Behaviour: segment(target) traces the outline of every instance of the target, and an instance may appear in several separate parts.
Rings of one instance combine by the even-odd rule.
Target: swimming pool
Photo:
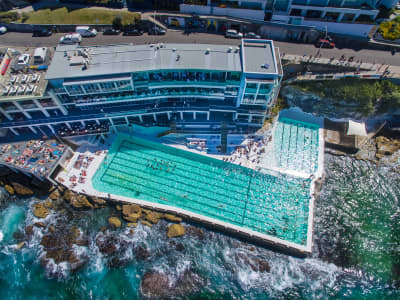
[[[104,162],[97,171],[92,181],[95,189],[99,191],[171,206],[179,208],[252,230],[301,245],[306,245],[310,195],[310,180],[291,177],[284,175],[278,177],[257,172],[253,170],[226,162],[201,155],[141,139],[119,135],[113,144]]]
[[[308,174],[312,174],[317,171],[318,167],[319,145],[319,126],[315,124],[298,121],[285,118],[280,118],[276,126],[274,137],[274,148],[275,160],[277,163],[277,167],[286,170],[292,170]]]

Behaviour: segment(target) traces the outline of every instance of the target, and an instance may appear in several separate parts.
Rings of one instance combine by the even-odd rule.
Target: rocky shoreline
[[[150,249],[142,242],[133,242],[134,238],[126,239],[125,235],[133,238],[138,224],[149,229],[157,225],[161,225],[161,230],[164,230],[170,249],[181,253],[185,252],[185,245],[179,240],[186,235],[201,242],[205,239],[206,234],[202,229],[185,222],[182,217],[145,208],[135,204],[129,204],[119,203],[96,197],[90,197],[75,193],[61,185],[39,188],[30,183],[30,179],[21,174],[17,176],[9,175],[0,177],[0,183],[9,194],[16,199],[32,199],[29,204],[30,210],[24,229],[14,233],[14,238],[18,243],[14,246],[15,251],[21,251],[26,247],[39,247],[38,260],[49,278],[66,278],[72,273],[78,272],[88,264],[91,255],[89,250],[95,248],[98,254],[106,259],[109,268],[121,268],[135,260],[139,262],[145,262],[151,260],[153,256]],[[156,270],[149,270],[144,273],[140,282],[140,293],[146,298],[172,298],[194,293],[206,284],[206,279],[197,274],[195,270],[186,269],[177,280],[170,281],[172,275]],[[89,212],[94,212],[106,209],[107,214],[106,221],[107,226],[102,226],[94,236],[89,234],[85,228],[76,224],[82,215]],[[270,266],[268,262],[255,256],[250,257],[246,256],[237,256],[237,260],[258,272],[270,272]],[[132,251],[133,259],[126,256],[126,251]]]
[[[371,139],[364,144],[355,154],[351,154],[332,149],[326,148],[325,151],[330,154],[338,156],[349,156],[355,159],[360,160],[369,161],[377,165],[381,165],[390,166],[396,168],[400,171],[400,165],[395,163],[400,162],[400,139],[392,138],[381,135]]]

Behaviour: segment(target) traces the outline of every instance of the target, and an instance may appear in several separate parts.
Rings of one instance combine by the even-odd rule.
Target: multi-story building
[[[372,25],[378,16],[380,8],[392,9],[396,4],[398,0],[288,0],[249,0],[245,1],[239,0],[186,0],[180,7],[180,11],[186,13],[196,13],[202,15],[220,15],[258,21],[273,21],[293,25],[312,26],[318,29],[332,32],[345,34],[346,33],[361,36],[365,36],[369,34],[369,29],[372,29]]]
[[[58,46],[45,76],[46,86],[39,95],[6,95],[1,98],[0,112],[4,117],[0,125],[17,135],[25,133],[34,134],[55,134],[62,128],[73,128],[77,126],[95,126],[103,123],[106,128],[116,129],[122,125],[137,124],[147,126],[168,126],[184,131],[218,131],[223,127],[231,131],[252,131],[261,127],[278,94],[282,75],[279,53],[272,40],[252,40],[244,39],[238,47],[226,45],[191,44],[110,45],[85,47],[76,45]]]

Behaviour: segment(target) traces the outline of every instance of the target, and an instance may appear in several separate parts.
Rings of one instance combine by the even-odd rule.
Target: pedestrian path
[[[380,77],[383,76],[393,78],[400,79],[400,66],[395,66],[382,64],[378,64],[368,63],[360,61],[352,61],[348,59],[325,58],[323,57],[292,55],[283,53],[281,57],[283,61],[298,63],[304,63],[323,64],[335,66],[350,67],[356,68],[356,72],[342,72],[344,73],[336,72],[334,77],[337,78],[341,75],[346,77],[352,74],[360,76],[358,77],[367,76],[365,77],[376,75]],[[322,74],[309,74],[305,73],[304,76],[312,76],[317,77]]]

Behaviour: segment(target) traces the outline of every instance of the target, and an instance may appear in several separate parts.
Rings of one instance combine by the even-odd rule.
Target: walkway
[[[341,77],[345,77],[351,74],[358,75],[361,77],[361,75],[365,75],[374,76],[372,75],[384,76],[392,78],[400,79],[400,66],[387,65],[383,64],[376,64],[370,63],[354,60],[350,62],[347,60],[342,60],[336,59],[303,55],[303,56],[282,53],[282,60],[288,62],[297,63],[295,64],[304,63],[322,64],[334,66],[352,67],[360,70],[357,72],[335,73],[335,78],[331,78],[333,79]],[[319,75],[317,74],[305,74],[306,78],[308,76],[310,81],[311,80]]]

